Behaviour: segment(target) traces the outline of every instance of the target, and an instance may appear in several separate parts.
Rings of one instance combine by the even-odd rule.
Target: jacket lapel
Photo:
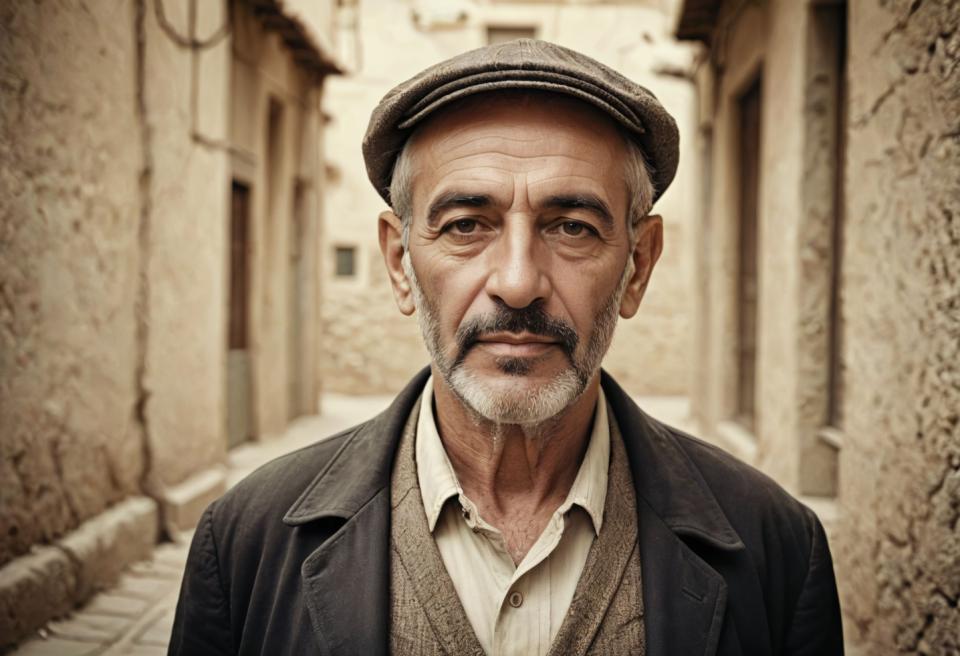
[[[643,589],[647,656],[684,655],[714,655],[716,651],[726,606],[726,585],[722,577],[701,559],[643,502],[638,500],[641,562],[643,567]]]
[[[430,369],[425,369],[414,378],[388,409],[372,420],[354,429],[338,452],[289,509],[282,520],[290,527],[299,527],[321,520],[341,521],[343,525],[304,560],[300,569],[305,599],[321,654],[349,654],[378,655],[387,653],[389,622],[389,593],[390,475],[395,452],[404,425],[425,384]]]
[[[641,411],[618,385],[604,371],[601,382],[622,432],[637,492],[639,538],[643,578],[643,593],[646,621],[647,656],[665,656],[669,654],[708,656],[716,653],[726,608],[727,587],[723,578],[692,549],[691,545],[727,552],[738,551],[745,548],[697,469],[669,431]]]
[[[382,490],[336,533],[306,559],[301,568],[305,600],[322,655],[353,654],[386,655],[389,593],[389,555],[383,533],[389,525],[390,510],[388,490]]]

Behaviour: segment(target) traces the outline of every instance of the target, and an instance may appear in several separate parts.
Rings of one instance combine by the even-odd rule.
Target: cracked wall
[[[708,435],[781,482],[812,505],[825,521],[834,555],[849,654],[960,654],[960,208],[960,3],[955,0],[851,0],[847,4],[847,117],[841,128],[846,141],[842,200],[843,232],[840,263],[841,385],[837,457],[830,455],[820,435],[827,419],[830,250],[837,246],[830,229],[833,144],[830,137],[830,28],[821,21],[825,3],[772,0],[761,3],[723,2],[711,35],[709,57],[701,74],[704,152],[712,153],[710,201],[700,219],[701,259],[697,277],[710,287],[698,294],[697,359],[705,363],[704,382],[696,387],[692,406]],[[736,339],[737,174],[737,99],[757,74],[763,78],[760,203],[760,297],[756,432],[736,439],[723,427],[731,423],[736,366],[730,346]]]
[[[227,178],[225,149],[200,147],[194,136],[201,131],[213,141],[225,135],[229,53],[226,41],[197,59],[160,28],[156,2],[104,2],[13,4],[2,9],[3,90],[1,147],[5,164],[0,182],[2,245],[0,252],[0,339],[0,426],[0,564],[61,536],[123,498],[141,491],[161,499],[167,488],[223,459],[223,334],[225,189],[208,181]],[[221,3],[199,3],[196,14],[190,17],[186,0],[164,3],[168,31],[211,33],[227,18]]]
[[[48,542],[136,490],[144,466],[138,422],[135,418],[135,300],[139,261],[137,234],[140,203],[138,184],[141,162],[135,111],[133,13],[132,4],[100,1],[77,7],[47,3],[5,3],[0,11],[0,66],[3,100],[0,111],[0,291],[0,565],[27,551],[32,544]]]
[[[850,5],[848,175],[846,261],[843,277],[846,330],[846,435],[840,462],[840,499],[845,520],[838,526],[834,543],[849,641],[866,653],[901,652],[931,654],[960,653],[960,288],[960,26],[960,3],[953,1],[897,1],[861,0]]]

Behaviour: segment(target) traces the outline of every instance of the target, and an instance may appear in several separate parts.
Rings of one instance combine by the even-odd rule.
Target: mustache
[[[580,337],[566,321],[549,316],[543,308],[543,301],[538,301],[523,308],[511,308],[498,299],[496,308],[493,313],[472,318],[460,327],[455,336],[458,347],[457,356],[453,364],[453,368],[462,363],[471,348],[476,345],[481,337],[487,334],[500,332],[527,333],[550,338],[557,341],[564,352],[571,361]]]

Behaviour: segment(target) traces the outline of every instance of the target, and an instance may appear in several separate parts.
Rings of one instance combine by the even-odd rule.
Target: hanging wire
[[[178,46],[195,50],[201,50],[213,47],[230,34],[232,22],[232,3],[227,2],[227,17],[221,26],[210,36],[204,39],[196,39],[192,33],[188,36],[181,35],[167,18],[164,7],[164,0],[154,0],[154,7],[157,22],[166,35]],[[190,0],[190,15],[195,17],[196,9],[196,0]]]

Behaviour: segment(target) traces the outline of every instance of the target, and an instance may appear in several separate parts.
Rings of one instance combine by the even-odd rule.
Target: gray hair
[[[640,145],[624,133],[627,154],[624,169],[625,180],[628,196],[627,221],[628,233],[632,247],[637,237],[637,229],[648,215],[653,205],[654,189],[651,171]],[[389,192],[393,212],[401,218],[402,230],[402,245],[405,252],[408,248],[410,227],[413,210],[412,205],[413,181],[415,172],[413,162],[413,144],[416,137],[415,132],[405,143],[394,165]]]

